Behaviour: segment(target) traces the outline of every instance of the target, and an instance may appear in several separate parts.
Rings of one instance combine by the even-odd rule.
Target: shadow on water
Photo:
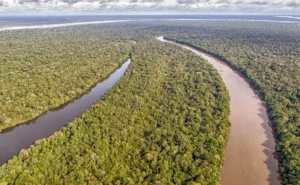
[[[266,106],[263,102],[260,106],[259,112],[257,115],[264,120],[268,119],[267,120],[267,122],[263,122],[261,125],[267,138],[265,142],[261,145],[266,148],[263,151],[267,158],[264,162],[267,166],[268,169],[270,173],[268,179],[269,183],[272,185],[278,185],[282,184],[282,179],[279,172],[279,164],[275,164],[277,163],[273,162],[278,160],[277,155],[278,155],[275,149],[275,146],[276,140],[274,137],[274,128],[272,122],[270,121]],[[278,170],[274,170],[277,169],[278,169]]]
[[[274,133],[272,129],[273,128],[269,120],[267,110],[262,99],[256,91],[252,88],[250,84],[241,73],[237,71],[230,66],[226,63],[200,49],[195,48],[194,46],[187,45],[176,41],[166,40],[162,37],[158,37],[159,40],[164,41],[170,42],[188,49],[196,51],[206,58],[209,62],[214,63],[208,59],[213,59],[217,62],[231,69],[232,74],[237,74],[243,82],[240,84],[247,84],[252,92],[251,93],[246,91],[240,90],[242,91],[238,93],[244,92],[248,93],[249,97],[248,98],[249,101],[258,101],[258,106],[251,105],[255,107],[254,114],[254,123],[252,120],[251,116],[247,118],[249,123],[253,123],[257,126],[249,127],[250,131],[241,129],[237,132],[234,132],[235,136],[242,141],[236,141],[231,145],[231,149],[238,150],[235,152],[229,151],[229,156],[225,156],[225,163],[227,158],[230,161],[227,164],[225,172],[223,171],[226,176],[221,183],[234,185],[232,184],[249,184],[253,182],[261,184],[266,184],[277,185],[281,184],[279,172],[277,170],[279,169],[277,160],[275,157],[275,140],[273,136]],[[246,170],[251,170],[251,164],[253,169],[259,171],[255,171],[256,176],[251,175],[251,174],[247,177],[242,174],[244,173],[235,174],[240,172],[231,168],[240,167],[235,165],[240,164],[234,160],[235,155],[241,151],[254,152],[252,151],[243,150],[245,146],[246,148],[248,143],[250,148],[257,152],[257,157],[254,155],[249,155],[252,159],[249,158],[248,164],[244,161],[243,163],[249,165],[249,169]],[[240,119],[238,114],[245,114],[246,118],[251,112],[244,111],[242,112],[237,111],[235,115],[238,121],[236,124],[235,131],[237,131],[239,125]],[[260,129],[259,137],[254,139],[254,142],[248,142],[247,140],[251,139],[251,137],[256,135]],[[229,82],[228,85],[232,88],[231,92],[236,92],[235,90],[239,91],[236,84],[232,86]],[[217,67],[221,75],[223,73],[222,68]],[[248,138],[244,138],[244,132],[248,133]],[[241,146],[240,143],[244,143],[247,144]],[[253,166],[253,160],[257,165]],[[261,169],[262,174],[258,173]],[[235,105],[239,106],[239,102]],[[229,78],[229,76],[223,78]],[[252,147],[251,144],[255,144]],[[240,170],[243,170],[241,166]]]
[[[94,104],[97,100],[101,99],[104,95],[125,73],[131,61],[130,57],[129,59],[120,66],[117,70],[112,73],[106,78],[102,80],[92,87],[82,95],[81,95],[57,108],[48,111],[33,120],[24,123],[15,127],[10,128],[3,130],[0,134],[0,165],[5,163],[22,149],[30,147],[36,140],[48,137],[52,134],[60,129],[65,126],[79,116]]]
[[[97,86],[101,83],[107,80],[113,73],[118,72],[116,71],[114,71],[110,73],[110,74],[103,78],[95,84],[93,85],[87,90],[82,94],[78,95],[74,98],[68,101],[57,107],[49,109],[48,111],[44,112],[37,117],[33,119],[22,123],[15,126],[10,127],[2,130],[1,129],[0,134],[2,134],[13,131],[15,129],[21,126],[33,124],[41,117],[45,115],[50,112],[55,112],[65,108],[67,106],[71,103],[72,103],[78,100],[84,96],[88,94]],[[122,65],[119,65],[117,68],[118,71],[119,67],[120,69]]]
[[[249,84],[254,95],[252,97],[259,100],[258,107],[259,107],[258,112],[260,113],[256,114],[264,121],[260,124],[262,126],[264,133],[266,137],[266,141],[261,145],[265,148],[263,151],[267,158],[264,162],[267,166],[269,172],[268,181],[270,185],[281,185],[282,183],[282,179],[280,175],[279,169],[279,165],[277,155],[278,155],[276,151],[275,152],[275,147],[276,141],[274,127],[271,121],[270,122],[269,114],[267,110],[265,102],[263,102],[262,98],[258,92],[254,89],[251,86],[243,75],[237,71],[233,69],[233,72],[239,76],[245,83]],[[223,64],[232,69],[228,64],[221,61],[222,63]],[[218,58],[215,59],[219,60]]]

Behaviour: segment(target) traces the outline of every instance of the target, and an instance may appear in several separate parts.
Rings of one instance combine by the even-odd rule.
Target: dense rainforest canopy
[[[53,29],[0,32],[1,37],[0,42],[0,105],[0,130],[7,128],[32,119],[49,109],[57,107],[81,94],[87,90],[98,81],[104,78],[121,64],[127,58],[133,44],[130,40],[125,41],[121,40],[116,37],[110,37],[111,31],[107,33],[98,29],[90,30],[88,32],[84,29],[74,29],[70,27],[69,28]]]
[[[258,23],[240,22],[229,22],[227,23],[215,21],[215,22],[202,21],[195,24],[195,22],[174,23],[164,26],[164,31],[168,33],[166,36],[173,40],[184,43],[209,53],[225,61],[238,71],[241,72],[258,92],[266,103],[275,131],[275,135],[278,142],[276,146],[280,161],[280,171],[283,177],[284,184],[300,184],[300,29],[299,24]]]
[[[0,168],[0,183],[19,184],[26,182],[34,184],[127,184],[218,184],[220,171],[224,156],[224,150],[229,130],[229,97],[222,81],[215,69],[200,57],[178,47],[155,41],[155,37],[163,35],[171,39],[188,44],[217,56],[242,73],[263,98],[267,105],[278,142],[276,146],[280,161],[280,171],[283,178],[283,184],[300,184],[300,178],[300,71],[300,33],[297,24],[247,22],[197,21],[139,21],[126,23],[69,27],[43,30],[33,30],[6,32],[1,32],[0,57],[0,102],[6,106],[0,107],[0,130],[28,120],[51,108],[58,106],[82,93],[99,80],[103,79],[131,54],[133,60],[125,76],[93,107],[66,127],[49,138],[38,141],[30,148],[25,150]]]
[[[191,52],[178,47],[162,43],[152,38],[135,39],[135,45],[131,52],[132,62],[127,72],[116,85],[106,94],[104,98],[76,120],[49,138],[38,141],[35,146],[20,152],[19,156],[14,158],[0,168],[0,182],[19,184],[73,184],[196,184],[209,184],[214,185],[219,183],[219,176],[224,156],[224,149],[229,130],[229,98],[226,88],[216,70],[202,59]]]

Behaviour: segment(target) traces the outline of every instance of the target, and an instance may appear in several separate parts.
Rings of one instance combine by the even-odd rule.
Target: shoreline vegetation
[[[70,102],[57,109],[49,111],[31,122],[30,122],[25,125],[15,127],[0,134],[0,154],[0,166],[6,163],[7,161],[20,152],[20,150],[25,149],[29,147],[35,142],[40,139],[50,137],[54,133],[67,126],[69,122],[71,122],[78,117],[87,110],[92,107],[92,105],[104,96],[109,90],[125,73],[127,69],[131,62],[130,57],[124,63],[104,80],[96,84],[91,90],[77,98],[77,99]]]
[[[241,184],[246,181],[249,184],[263,184],[265,183],[274,185],[280,183],[278,179],[280,179],[278,170],[279,166],[278,159],[274,157],[275,152],[275,145],[274,134],[272,131],[272,127],[270,126],[267,111],[260,112],[261,116],[256,114],[255,110],[259,110],[263,107],[266,111],[266,107],[262,101],[262,99],[253,87],[251,87],[246,78],[238,71],[237,71],[225,62],[216,57],[194,47],[180,42],[165,38],[163,36],[157,38],[158,40],[177,45],[186,49],[193,50],[197,54],[208,60],[219,72],[229,92],[231,100],[230,103],[230,118],[231,124],[230,139],[227,141],[225,153],[225,162],[222,168],[221,179],[221,184]],[[248,171],[254,171],[249,175],[240,173],[240,169],[245,169],[246,167]],[[252,137],[253,130],[257,137],[252,139],[250,143],[248,139]],[[258,161],[265,161],[265,163],[257,163],[255,167],[250,165]],[[248,92],[243,88],[243,84],[249,87]],[[266,143],[266,138],[269,144],[268,146],[260,145],[262,143]],[[241,107],[250,110],[245,112],[240,110]],[[233,78],[232,76],[236,76],[236,78],[240,79],[240,83]],[[236,156],[243,156],[242,160],[240,159],[236,159]],[[264,123],[260,124],[261,118],[264,118]],[[236,99],[243,99],[244,101],[236,101]],[[271,151],[266,154],[265,150]],[[227,77],[231,76],[231,80]],[[231,85],[235,81],[235,85]],[[258,96],[256,100],[255,96]],[[256,105],[257,102],[260,105]],[[263,127],[269,127],[268,129]],[[257,177],[254,180],[253,177]]]
[[[36,117],[32,119],[22,123],[19,123],[11,127],[8,127],[2,130],[0,130],[0,133],[10,132],[12,130],[16,127],[26,124],[29,124],[33,122],[37,119],[45,114],[49,111],[51,112],[54,111],[61,109],[67,105],[79,99],[83,96],[87,94],[88,93],[100,83],[104,81],[111,75],[117,71],[123,64],[127,62],[130,57],[131,54],[129,54],[127,58],[124,62],[120,64],[111,72],[106,76],[97,81],[97,82],[90,87],[81,94],[79,94],[75,97],[72,99],[65,102],[57,107],[52,108],[48,110],[47,110]]]
[[[3,106],[0,107],[0,130],[4,130],[29,121],[39,117],[42,113],[60,106],[82,94],[99,81],[107,76],[123,62],[127,58],[133,44],[132,42],[122,42],[119,40],[111,40],[101,32],[91,32],[82,37],[84,29],[75,30],[71,28],[62,28],[59,32],[52,29],[40,31],[36,30],[29,30],[6,33],[2,33],[0,57],[1,55],[3,64],[10,60],[10,65],[1,65],[0,74],[10,74],[0,76],[0,101]],[[22,71],[18,73],[11,73],[11,71]],[[23,38],[25,33],[29,37]],[[34,52],[30,51],[34,48]]]
[[[276,140],[276,150],[278,155],[280,174],[282,176],[283,184],[298,184],[300,181],[300,163],[299,158],[300,152],[299,129],[300,117],[299,113],[300,107],[300,88],[296,86],[300,79],[299,62],[300,57],[297,51],[297,44],[300,40],[300,35],[294,32],[296,28],[284,31],[282,26],[278,26],[278,30],[274,31],[271,25],[267,25],[264,29],[269,29],[268,33],[262,32],[262,30],[255,26],[242,29],[238,26],[234,29],[229,29],[220,33],[218,24],[213,26],[208,24],[202,27],[208,29],[204,31],[191,31],[189,36],[173,33],[165,38],[175,42],[184,44],[214,56],[228,64],[231,67],[243,75],[245,78],[260,95],[266,104],[269,115]],[[256,37],[260,37],[260,40],[252,41]],[[235,43],[240,40],[244,40],[239,44]],[[220,35],[214,37],[215,33]],[[277,45],[282,46],[277,49]],[[207,34],[210,29],[209,37]],[[235,33],[235,37],[231,37]],[[193,37],[197,34],[197,38]],[[283,33],[278,32],[283,30]]]
[[[28,149],[22,150],[19,155],[15,157],[0,168],[0,182],[20,184],[25,182],[30,183],[70,184],[97,183],[104,183],[151,184],[157,182],[164,184],[172,182],[177,183],[198,184],[219,184],[220,171],[224,158],[224,150],[229,131],[229,95],[217,71],[204,60],[192,53],[179,48],[166,45],[153,40],[138,41],[131,53],[132,62],[126,73],[114,87],[97,103],[69,125],[48,138],[37,141],[35,145]]]
[[[229,131],[229,95],[217,71],[201,58],[182,49],[165,45],[154,39],[159,34],[206,50],[228,61],[245,75],[249,77],[249,82],[259,92],[266,104],[275,128],[277,142],[276,149],[279,155],[280,171],[283,178],[283,184],[298,184],[300,180],[300,125],[300,94],[299,28],[297,24],[227,21],[184,21],[133,21],[135,22],[82,26],[45,29],[1,32],[0,49],[0,74],[27,69],[36,66],[45,65],[50,67],[0,77],[0,103],[5,106],[0,107],[0,129],[7,127],[12,123],[22,119],[29,120],[37,111],[46,110],[52,105],[65,101],[93,84],[120,63],[131,53],[133,60],[127,72],[113,88],[106,94],[104,98],[67,126],[48,138],[39,140],[29,148],[23,150],[0,168],[0,184],[23,184],[28,181],[34,184],[86,184],[91,183],[102,184],[136,184],[173,183],[194,185],[201,184],[212,185],[219,184],[220,172],[223,163],[225,146]]]

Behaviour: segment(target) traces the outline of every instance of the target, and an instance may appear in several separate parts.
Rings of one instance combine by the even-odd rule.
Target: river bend
[[[17,155],[21,149],[29,148],[36,140],[48,137],[60,129],[65,126],[79,116],[93,105],[97,100],[101,99],[104,95],[125,73],[131,61],[130,57],[121,67],[112,73],[109,77],[102,81],[96,84],[96,85],[83,95],[75,100],[67,103],[58,108],[49,111],[34,120],[3,131],[0,134],[0,165],[5,163],[15,155]]]
[[[225,152],[225,159],[221,174],[221,185],[276,185],[280,184],[278,180],[278,162],[274,157],[275,147],[275,143],[271,128],[269,125],[269,121],[266,109],[261,100],[247,82],[242,77],[223,62],[212,56],[188,46],[167,40],[162,37],[158,37],[157,39],[163,42],[171,43],[192,51],[201,56],[214,66],[218,71],[222,78],[229,92],[230,98],[230,112],[231,129]]]

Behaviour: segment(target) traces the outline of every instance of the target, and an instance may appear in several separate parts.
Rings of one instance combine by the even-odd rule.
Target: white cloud
[[[129,12],[139,11],[143,12],[148,11],[152,12],[169,11],[188,12],[219,11],[224,12],[228,11],[245,12],[255,12],[259,11],[268,12],[300,12],[300,0],[0,0],[0,12],[7,12],[30,11],[46,11],[53,12],[57,11],[64,12],[96,12],[100,13],[104,11],[106,12],[113,11],[122,12],[131,11]]]

